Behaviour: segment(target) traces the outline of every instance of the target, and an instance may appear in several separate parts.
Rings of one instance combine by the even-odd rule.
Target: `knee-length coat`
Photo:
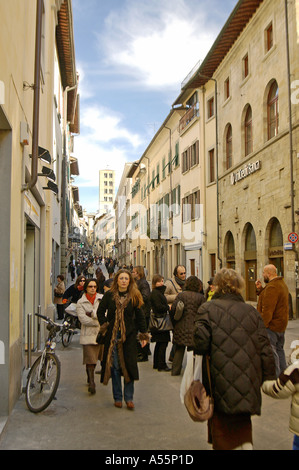
[[[134,306],[131,299],[124,310],[125,340],[123,343],[119,343],[121,348],[119,359],[123,374],[127,372],[131,381],[139,379],[139,375],[137,361],[137,342],[136,340],[138,331],[145,336],[140,336],[140,339],[147,339],[147,327],[144,312],[139,308]],[[113,329],[116,317],[116,302],[115,302],[112,291],[107,291],[104,295],[97,311],[97,317],[101,326],[107,322],[109,323],[105,339],[101,376],[101,382],[106,384],[110,376],[110,370],[106,370],[107,366],[111,367],[110,347],[112,338]]]

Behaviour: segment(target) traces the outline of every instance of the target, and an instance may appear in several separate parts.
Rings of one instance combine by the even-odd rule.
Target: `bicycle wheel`
[[[26,404],[30,411],[34,413],[38,413],[46,409],[54,398],[59,384],[60,378],[61,365],[57,356],[52,353],[46,353],[45,358],[42,364],[41,363],[43,356],[39,356],[32,366],[27,379],[26,390]]]
[[[71,342],[73,337],[74,331],[70,329],[63,329],[61,333],[62,343],[65,348],[69,346]]]

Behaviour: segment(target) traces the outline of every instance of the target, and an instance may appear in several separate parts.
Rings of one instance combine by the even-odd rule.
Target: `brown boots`
[[[87,378],[88,384],[88,391],[90,394],[94,394],[96,393],[96,389],[95,385],[94,378],[95,365],[86,365]]]

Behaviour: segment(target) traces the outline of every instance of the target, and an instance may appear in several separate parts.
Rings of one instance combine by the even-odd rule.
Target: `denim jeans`
[[[294,435],[293,446],[293,450],[299,450],[299,437],[298,435]]]
[[[274,356],[276,369],[276,373],[277,377],[285,370],[287,366],[286,361],[284,349],[285,336],[285,332],[279,333],[280,332],[275,332],[267,328],[267,332],[273,352]]]
[[[111,369],[112,386],[113,392],[113,397],[115,402],[121,402],[123,397],[121,378],[121,369],[119,363],[117,348],[116,344],[113,351],[113,361]],[[134,381],[127,382],[129,383],[124,382],[124,396],[125,402],[133,401],[134,389]]]

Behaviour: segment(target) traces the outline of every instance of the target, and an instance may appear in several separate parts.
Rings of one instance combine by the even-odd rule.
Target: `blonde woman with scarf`
[[[83,346],[83,362],[86,366],[87,378],[89,387],[88,388],[89,393],[95,394],[96,390],[94,379],[94,372],[98,360],[101,360],[100,354],[101,350],[101,346],[96,341],[97,336],[100,328],[99,322],[97,316],[97,311],[102,295],[97,293],[97,283],[96,279],[87,279],[84,285],[84,293],[77,303],[77,311],[78,317],[81,323],[81,327],[80,342]]]
[[[103,298],[98,308],[97,314],[100,325],[108,324],[107,333],[106,333],[101,375],[101,382],[106,386],[111,376],[114,404],[118,408],[122,407],[123,396],[129,410],[134,410],[133,396],[134,394],[134,381],[139,379],[137,359],[137,350],[136,337],[138,332],[138,338],[144,348],[149,340],[149,335],[147,331],[145,316],[141,308],[143,304],[142,297],[130,272],[125,269],[120,269],[115,275],[111,289],[105,293]],[[122,390],[121,377],[124,376],[124,390]]]

